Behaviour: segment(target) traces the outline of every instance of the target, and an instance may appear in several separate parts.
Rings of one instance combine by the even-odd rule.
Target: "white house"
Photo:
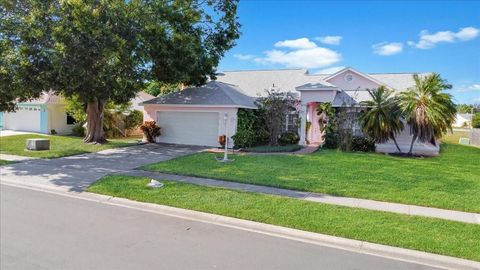
[[[265,94],[265,90],[274,87],[284,91],[290,91],[298,94],[301,105],[300,112],[301,125],[295,129],[299,131],[300,138],[300,144],[317,143],[322,139],[315,109],[320,102],[331,102],[333,107],[349,106],[361,110],[360,102],[370,99],[368,91],[383,86],[398,92],[404,91],[408,88],[414,86],[413,73],[377,73],[367,74],[349,67],[332,74],[311,74],[305,69],[261,70],[243,71],[228,71],[219,73],[215,82],[211,82],[205,86],[191,88],[143,103],[147,118],[155,120],[162,128],[163,133],[157,140],[163,142],[212,146],[218,146],[218,136],[225,134],[225,122],[223,118],[227,117],[228,133],[229,137],[236,132],[236,115],[239,108],[252,108],[251,99]],[[433,155],[438,154],[439,148],[438,144],[422,143],[416,141],[414,149],[414,153]],[[407,127],[397,138],[403,152],[408,150],[412,138]],[[395,146],[389,142],[377,145],[377,150],[381,152],[396,152]],[[289,129],[297,121],[294,115],[285,123],[285,129]],[[309,131],[305,133],[307,120],[311,125]],[[427,74],[418,74],[422,76]]]
[[[14,112],[0,112],[0,129],[20,131],[33,132],[47,134],[51,134],[53,133],[66,135],[71,133],[74,125],[75,121],[65,110],[65,102],[64,98],[55,94],[51,91],[41,93],[40,98],[17,104],[18,109]],[[131,100],[131,108],[143,111],[143,106],[138,105],[142,102],[153,98],[155,97],[144,92],[139,92],[136,97]]]
[[[460,127],[458,128],[465,127],[470,127],[472,123],[473,114],[467,114],[469,113],[464,114],[460,113],[457,113],[456,116],[455,121],[453,125],[453,127]]]

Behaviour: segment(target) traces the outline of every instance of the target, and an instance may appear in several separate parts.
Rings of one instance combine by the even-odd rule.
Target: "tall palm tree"
[[[452,100],[452,96],[441,91],[452,88],[452,86],[442,79],[439,74],[434,73],[423,78],[416,74],[412,76],[416,85],[407,91],[399,94],[399,105],[402,110],[404,116],[410,126],[410,132],[413,136],[408,154],[412,154],[413,145],[416,139],[422,142],[430,142],[435,145],[437,139],[439,139],[443,134],[452,129],[451,126],[454,121],[456,113],[456,107]]]
[[[396,140],[395,136],[404,129],[404,125],[401,119],[401,112],[395,100],[392,96],[393,91],[388,89],[381,85],[377,90],[368,90],[372,100],[361,102],[361,105],[368,107],[367,111],[360,115],[359,119],[363,132],[372,138],[378,143],[384,143],[390,139],[394,142],[398,152],[402,152]]]

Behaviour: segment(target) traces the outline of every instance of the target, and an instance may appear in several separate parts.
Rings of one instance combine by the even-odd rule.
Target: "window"
[[[66,117],[67,123],[67,125],[72,125],[76,123],[76,121],[71,115],[67,113],[67,119]]]
[[[287,113],[285,120],[284,131],[298,132],[298,121],[299,117],[298,112],[294,111],[293,112]]]

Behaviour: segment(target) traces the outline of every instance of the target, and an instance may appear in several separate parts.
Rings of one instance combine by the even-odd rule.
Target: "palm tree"
[[[413,136],[408,154],[412,154],[413,145],[417,139],[421,142],[430,142],[435,145],[437,140],[449,130],[452,130],[451,126],[454,121],[456,113],[456,107],[452,100],[452,96],[441,91],[452,88],[452,86],[442,79],[439,74],[434,73],[423,78],[416,74],[412,76],[416,85],[407,91],[399,94],[399,105],[407,122],[410,126],[410,132]]]
[[[361,102],[361,105],[369,107],[367,111],[360,115],[359,119],[363,132],[372,138],[378,143],[383,143],[391,139],[392,139],[396,147],[400,153],[402,152],[396,140],[395,136],[404,129],[404,125],[401,119],[401,112],[395,100],[392,96],[393,91],[388,89],[381,85],[378,89],[372,91],[368,91],[372,99],[371,101],[367,101]]]

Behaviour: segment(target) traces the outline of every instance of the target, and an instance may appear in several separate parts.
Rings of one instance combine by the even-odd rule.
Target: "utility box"
[[[38,139],[27,139],[26,142],[26,149],[29,150],[34,151],[45,150],[49,150],[50,148],[50,140],[48,139],[40,139],[36,138]]]

